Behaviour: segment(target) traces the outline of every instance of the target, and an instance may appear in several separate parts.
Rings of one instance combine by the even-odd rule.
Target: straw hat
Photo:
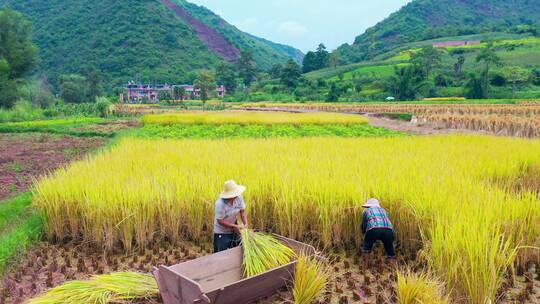
[[[220,195],[221,198],[226,199],[234,198],[240,196],[246,189],[246,187],[242,185],[237,185],[237,184],[234,180],[230,180],[225,182],[223,191]]]
[[[376,207],[380,207],[380,203],[378,199],[372,198],[371,198],[361,207],[367,208]]]

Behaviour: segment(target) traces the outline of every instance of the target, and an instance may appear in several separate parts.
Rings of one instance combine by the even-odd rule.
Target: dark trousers
[[[214,234],[214,239],[213,243],[214,247],[214,253],[215,253],[233,248],[238,246],[240,243],[239,239],[237,234],[233,233],[234,234]]]
[[[390,257],[395,257],[395,253],[393,243],[395,237],[394,235],[394,231],[390,229],[376,228],[367,231],[364,238],[363,251],[368,253],[372,251],[373,246],[375,242],[379,240],[383,242],[385,250],[389,258]]]

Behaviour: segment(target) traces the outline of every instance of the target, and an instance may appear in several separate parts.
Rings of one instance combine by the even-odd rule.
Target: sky
[[[291,45],[305,52],[316,48],[318,44],[322,42],[331,50],[344,43],[352,43],[355,37],[363,32],[406,4],[410,0],[334,0],[330,1],[318,0],[187,0],[206,7],[240,29],[251,34],[276,42]]]

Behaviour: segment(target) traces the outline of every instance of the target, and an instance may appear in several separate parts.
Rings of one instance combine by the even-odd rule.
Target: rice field
[[[366,118],[356,115],[351,115],[336,113],[274,113],[252,112],[237,112],[232,111],[228,112],[188,112],[169,114],[149,115],[142,118],[143,125],[174,125],[178,124],[191,125],[226,125],[230,124],[243,125],[327,125],[331,124],[336,125],[351,125],[366,124],[369,122]]]
[[[449,286],[452,294],[466,302],[478,304],[496,300],[506,276],[512,269],[539,260],[537,250],[531,247],[540,246],[540,188],[533,181],[540,164],[540,140],[455,135],[451,136],[376,138],[295,138],[204,140],[152,140],[124,138],[108,150],[56,171],[36,184],[33,204],[44,214],[46,235],[51,241],[69,239],[93,243],[109,250],[120,247],[128,251],[166,240],[210,239],[214,201],[225,180],[232,178],[249,187],[245,195],[252,227],[281,234],[295,239],[315,241],[328,248],[360,244],[359,219],[361,215],[361,205],[368,197],[378,197],[390,213],[395,223],[402,253],[415,255]],[[153,116],[151,123],[168,124],[183,121],[190,116]],[[257,123],[271,120],[275,123],[285,120],[283,114],[264,119],[256,118]],[[253,112],[233,119],[254,122]],[[309,121],[327,121],[315,115]]]

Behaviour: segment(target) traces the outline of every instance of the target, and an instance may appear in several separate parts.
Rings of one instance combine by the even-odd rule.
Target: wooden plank
[[[180,304],[179,300],[175,298],[167,288],[167,285],[164,280],[160,273],[159,269],[154,267],[153,272],[152,272],[158,284],[159,290],[164,303],[167,304]]]
[[[241,247],[237,247],[211,255],[203,257],[169,267],[176,272],[195,280],[199,280],[213,276],[222,272],[226,272],[236,268],[242,268],[243,255]]]

